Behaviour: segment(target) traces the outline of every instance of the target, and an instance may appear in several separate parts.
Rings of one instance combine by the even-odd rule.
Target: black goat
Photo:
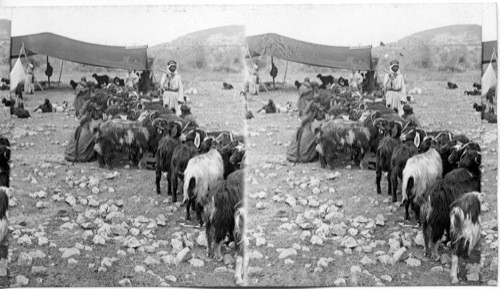
[[[478,89],[476,90],[481,90],[481,86],[482,87],[480,83],[473,83],[473,88]]]
[[[13,99],[9,99],[8,101],[5,97],[4,99],[3,97],[2,102],[6,107],[11,107],[15,105],[16,103],[17,102]]]
[[[450,236],[452,247],[452,252],[451,279],[452,284],[458,283],[458,279],[457,275],[458,271],[458,258],[468,258],[474,248],[479,243],[481,235],[481,226],[480,222],[481,206],[481,193],[477,192],[471,192],[463,195],[451,204],[450,217]]]
[[[169,122],[167,125],[166,131],[162,131],[162,134],[165,135],[158,143],[158,148],[156,152],[156,183],[157,193],[161,194],[160,184],[161,178],[161,172],[167,172],[168,188],[168,195],[172,194],[172,184],[170,180],[172,173],[172,169],[171,164],[174,151],[180,144],[178,139],[181,133],[181,124],[173,122]],[[176,202],[176,193],[173,198]]]
[[[457,89],[458,87],[456,84],[448,81],[447,84],[448,89]]]
[[[0,136],[0,187],[10,187],[10,163],[11,153],[10,142],[7,138]]]
[[[349,85],[348,79],[346,79],[342,77],[341,76],[338,80],[338,84],[341,86],[345,87]]]
[[[124,79],[118,78],[120,77],[115,77],[113,81],[114,84],[118,86],[124,86],[125,84]]]
[[[24,108],[24,104],[22,103],[18,103],[17,107],[13,106],[10,107],[10,112],[11,116],[14,115],[15,115],[19,118],[29,118],[30,116],[29,112],[25,109]]]
[[[445,176],[445,178],[434,182],[422,195],[415,199],[421,208],[421,212],[425,245],[425,252],[428,256],[431,249],[431,257],[437,260],[439,257],[437,243],[442,237],[445,231],[450,235],[450,209],[453,202],[466,193],[480,191],[481,175],[480,167],[481,161],[481,155],[476,152],[472,152],[459,161],[459,168],[454,170]]]
[[[53,108],[51,103],[49,99],[45,99],[44,103],[43,104],[38,106],[34,111],[35,112],[37,112],[48,113],[53,111]]]
[[[264,106],[256,112],[258,113],[262,111],[265,111],[266,114],[271,113],[276,113],[277,109],[276,110],[276,106],[273,101],[274,100],[269,99],[268,104]]]
[[[319,87],[322,88],[326,88],[328,84],[329,85],[332,85],[334,82],[334,77],[331,75],[323,76],[320,74],[318,74],[317,77],[322,82],[322,86]]]
[[[109,82],[109,76],[107,75],[98,75],[95,73],[91,76],[96,79],[97,83],[97,88],[102,88],[107,86]]]
[[[382,175],[382,171],[386,171],[388,174],[388,193],[390,196],[393,191],[392,188],[392,182],[390,176],[392,175],[391,166],[391,162],[393,153],[395,148],[400,144],[399,140],[389,136],[382,138],[379,144],[376,155],[376,179],[377,193],[381,195],[381,188],[380,184]],[[393,198],[393,202],[397,201],[396,195],[394,193]]]
[[[472,90],[474,91],[469,91],[465,90],[464,93],[464,95],[473,96],[480,95],[481,93],[481,91],[476,89]]]
[[[296,79],[295,83],[294,83],[297,89],[301,89],[299,88],[303,85],[297,80]]]
[[[229,234],[235,241],[237,257],[235,272],[236,283],[241,285],[243,282],[243,276],[247,266],[247,261],[245,257],[245,245],[246,241],[245,230],[244,193],[244,174],[243,170],[238,170],[229,175],[227,180],[221,180],[217,182],[210,188],[208,193],[201,201],[204,208],[204,218],[206,225],[206,232],[208,256],[220,261],[222,260],[222,255],[220,251],[221,243],[226,237]],[[211,246],[214,240],[216,246]]]
[[[70,84],[73,89],[74,91],[78,85],[78,83],[73,80],[70,80]]]
[[[234,88],[232,84],[224,82],[223,83],[223,89],[228,90],[230,90]]]
[[[475,103],[474,102],[473,107],[477,112],[483,112],[481,111],[485,110],[486,105],[485,107],[485,105],[482,105]]]

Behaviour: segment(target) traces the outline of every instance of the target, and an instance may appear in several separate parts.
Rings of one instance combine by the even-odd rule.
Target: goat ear
[[[481,156],[480,155],[476,155],[476,158],[475,156],[474,161],[477,163],[475,164],[480,164],[481,162]]]
[[[197,148],[199,148],[200,144],[200,135],[197,131],[194,141],[194,143]]]
[[[418,148],[420,144],[420,135],[421,134],[417,133],[416,134],[414,141],[415,146]]]
[[[397,133],[398,135],[398,126],[394,126],[391,131],[391,137],[394,137],[392,138],[396,137]]]
[[[174,138],[176,137],[178,132],[178,128],[177,125],[174,125],[174,126],[171,131],[170,134],[170,136]]]

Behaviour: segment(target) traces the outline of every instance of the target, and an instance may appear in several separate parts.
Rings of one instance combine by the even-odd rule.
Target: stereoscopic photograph
[[[0,99],[0,287],[250,287],[497,286],[498,272],[497,171],[497,7],[496,3],[464,4],[336,4],[222,5],[171,5],[3,7],[0,11]]]

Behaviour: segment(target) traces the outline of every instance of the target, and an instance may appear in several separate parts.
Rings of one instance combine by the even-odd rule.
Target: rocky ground
[[[9,214],[10,228],[8,259],[0,263],[0,279],[2,286],[55,287],[61,286],[96,287],[132,286],[137,287],[166,286],[234,286],[234,250],[230,247],[223,248],[224,260],[220,263],[206,257],[206,244],[204,229],[198,227],[195,222],[185,221],[185,209],[171,202],[166,193],[166,181],[162,181],[163,195],[156,195],[154,171],[140,170],[136,167],[119,166],[113,171],[99,168],[97,162],[72,164],[65,161],[63,155],[65,147],[77,124],[73,112],[65,113],[33,114],[29,120],[11,119],[7,110],[1,109],[0,114],[0,133],[9,137],[12,143],[12,160],[11,185],[13,189]],[[228,129],[236,133],[243,133],[242,119],[242,103],[237,91],[222,91],[222,79],[237,84],[241,75],[200,75],[183,75],[186,88],[195,87],[198,91],[198,95],[191,95],[193,113],[203,128],[210,130]],[[67,100],[71,103],[74,98],[72,88],[66,87],[45,92],[38,92],[25,100],[25,106],[31,111],[47,97],[53,102]]]
[[[422,234],[414,219],[408,222],[404,220],[404,210],[399,203],[393,203],[387,194],[387,179],[382,180],[382,195],[377,195],[375,184],[375,171],[363,170],[351,164],[348,158],[339,161],[334,171],[320,168],[319,162],[295,165],[286,161],[286,150],[300,123],[296,112],[289,114],[258,114],[254,120],[248,122],[248,148],[247,171],[250,224],[248,252],[250,256],[249,286],[429,286],[450,285],[450,249],[440,246],[441,259],[437,262],[424,257]],[[482,241],[480,247],[469,260],[460,260],[459,284],[468,285],[496,285],[498,265],[497,184],[498,146],[496,124],[482,123],[478,113],[472,109],[473,102],[480,102],[479,97],[464,96],[462,90],[446,90],[444,81],[428,81],[419,86],[424,93],[415,96],[414,110],[427,130],[448,129],[455,133],[463,133],[481,145],[483,153],[483,190],[486,194],[486,200],[482,207]],[[298,96],[295,89],[259,94],[251,99],[248,107],[255,112],[270,98],[282,105],[291,99],[295,107]],[[458,82],[459,88],[472,86],[472,80]]]

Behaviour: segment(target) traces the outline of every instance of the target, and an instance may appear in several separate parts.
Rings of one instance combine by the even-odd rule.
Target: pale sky
[[[280,5],[266,6],[262,5],[230,6],[226,5],[164,6],[127,6],[53,7],[17,7],[0,9],[0,18],[12,19],[12,36],[46,32],[50,32],[83,41],[107,45],[118,45],[122,46],[143,45],[153,46],[157,44],[170,41],[180,36],[200,30],[229,25],[245,25],[247,35],[253,35],[272,32],[305,41],[328,45],[348,46],[367,45],[378,46],[380,41],[393,42],[411,34],[425,30],[454,24],[477,24],[483,26],[483,41],[497,39],[496,5],[492,3],[486,4],[366,4],[348,5],[344,4],[326,5],[322,4],[306,5]]]

